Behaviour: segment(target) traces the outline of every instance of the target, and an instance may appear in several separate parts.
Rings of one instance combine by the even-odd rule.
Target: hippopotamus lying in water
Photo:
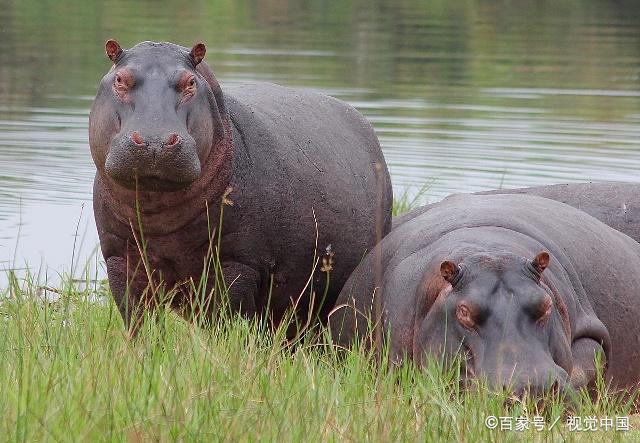
[[[270,84],[247,84],[223,90],[204,61],[205,47],[201,42],[189,49],[169,43],[143,42],[126,51],[110,39],[105,50],[114,64],[102,80],[90,114],[89,141],[97,170],[94,186],[95,217],[112,293],[127,326],[135,331],[139,317],[133,314],[158,305],[158,292],[171,294],[170,304],[186,316],[211,319],[220,302],[212,295],[216,266],[206,264],[208,255],[219,256],[220,269],[228,289],[230,309],[248,315],[269,314],[276,325],[291,306],[303,322],[312,314],[326,315],[345,281],[364,254],[390,229],[392,194],[387,168],[373,129],[354,108],[332,97]],[[328,278],[330,282],[323,309],[318,307]],[[315,273],[311,276],[317,251]]]
[[[390,337],[391,354],[397,362],[408,357],[421,364],[428,355],[452,355],[460,351],[465,355],[466,377],[484,376],[495,386],[508,386],[517,392],[527,389],[542,390],[553,385],[560,387],[583,387],[594,381],[596,370],[594,354],[602,351],[606,365],[606,377],[618,387],[636,386],[640,375],[640,245],[627,236],[609,227],[587,214],[567,205],[541,197],[525,195],[460,195],[449,198],[396,227],[361,263],[344,286],[330,319],[331,336],[345,347],[355,338],[368,338],[367,322],[380,319]],[[380,304],[373,301],[374,290]],[[378,304],[381,317],[374,311]]]

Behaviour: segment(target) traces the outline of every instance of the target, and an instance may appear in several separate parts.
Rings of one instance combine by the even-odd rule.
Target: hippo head
[[[442,282],[422,324],[418,325],[417,335],[414,339],[414,353],[419,360],[426,353],[451,356],[459,352],[464,356],[466,379],[485,378],[493,388],[506,388],[519,395],[525,391],[542,392],[554,387],[561,389],[567,388],[572,367],[570,334],[564,305],[540,279],[551,259],[547,252],[541,252],[531,260],[509,254],[497,255],[477,254],[466,257],[458,263],[449,260],[441,262],[438,279]]]
[[[205,55],[205,44],[197,43],[191,50],[169,43],[144,42],[124,51],[114,39],[106,42],[106,53],[113,62],[113,67],[102,79],[91,111],[89,140],[94,161],[100,172],[104,172],[118,184],[126,188],[148,191],[174,191],[187,187],[201,176],[204,164],[217,140],[225,134],[214,91],[211,84],[212,74],[208,76],[197,68]]]

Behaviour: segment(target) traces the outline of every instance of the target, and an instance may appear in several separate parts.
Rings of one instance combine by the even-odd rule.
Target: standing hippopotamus
[[[305,323],[311,314],[326,315],[347,278],[365,253],[390,229],[392,194],[387,168],[373,129],[354,108],[332,97],[270,84],[247,84],[223,90],[204,61],[205,47],[201,42],[189,49],[169,43],[143,42],[126,51],[111,39],[106,44],[106,53],[114,64],[101,82],[89,117],[89,142],[97,170],[94,186],[95,217],[112,293],[127,327],[135,333],[141,311],[156,307],[163,292],[173,307],[186,316],[210,320],[221,302],[215,292],[216,270],[220,271],[228,290],[229,307],[248,316],[267,313],[277,325],[288,308],[295,307],[297,318]],[[207,262],[210,256],[219,257],[219,266]]]
[[[475,193],[476,195],[495,194],[520,194],[535,195],[547,198],[567,204],[585,212],[611,227],[624,233],[640,243],[640,183],[610,182],[602,182],[600,183],[583,183],[559,184],[535,187],[512,189],[502,189]],[[415,217],[431,209],[436,204],[426,205],[394,218],[393,223],[394,228]]]
[[[574,207],[541,197],[524,195],[468,195],[460,194],[446,199],[432,208],[397,227],[367,255],[344,286],[330,319],[331,333],[337,342],[347,346],[355,337],[367,338],[367,322],[380,319],[371,306],[380,306],[382,324],[390,335],[391,354],[398,360],[407,357],[420,363],[429,355],[464,353],[467,377],[484,376],[495,386],[508,385],[518,393],[524,389],[541,390],[553,384],[563,387],[589,385],[595,378],[594,352],[601,351],[606,363],[606,376],[617,387],[636,386],[640,375],[640,244]],[[380,296],[379,304],[371,299],[374,292]]]

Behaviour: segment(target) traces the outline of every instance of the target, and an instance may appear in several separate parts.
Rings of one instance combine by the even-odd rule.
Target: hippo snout
[[[566,391],[570,386],[566,372],[560,368],[547,372],[546,376],[539,374],[533,374],[531,378],[519,377],[515,382],[509,383],[503,383],[503,389],[508,389],[515,397],[521,397],[526,393],[536,396],[543,395],[547,393],[556,393]]]
[[[199,178],[201,173],[201,165],[196,149],[196,141],[188,134],[181,134],[175,131],[167,131],[161,134],[149,134],[139,130],[125,131],[113,139],[105,164],[105,171],[110,177],[123,186],[132,189],[138,188],[142,190],[157,191],[165,191],[178,190],[187,186]]]
[[[480,373],[485,375],[491,388],[495,390],[507,391],[514,396],[520,398],[527,393],[534,396],[538,396],[550,393],[561,393],[565,392],[571,388],[568,373],[562,368],[554,364],[534,367],[530,365],[514,366],[505,366],[496,372],[482,371]]]

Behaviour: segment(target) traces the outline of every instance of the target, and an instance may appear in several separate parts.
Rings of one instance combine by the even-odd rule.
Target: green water
[[[90,205],[93,169],[87,141],[87,116],[96,85],[110,65],[104,54],[104,41],[113,36],[126,48],[142,40],[170,41],[189,46],[199,39],[207,43],[207,59],[224,86],[252,79],[317,89],[352,103],[369,118],[379,135],[391,172],[396,194],[416,192],[424,183],[430,183],[429,198],[435,200],[453,192],[590,180],[640,180],[640,2],[595,0],[573,1],[358,1],[194,1],[190,2],[0,1],[0,267],[49,264],[49,273],[83,261],[97,242]],[[85,236],[80,254],[73,254],[75,225],[79,225],[78,245]]]

